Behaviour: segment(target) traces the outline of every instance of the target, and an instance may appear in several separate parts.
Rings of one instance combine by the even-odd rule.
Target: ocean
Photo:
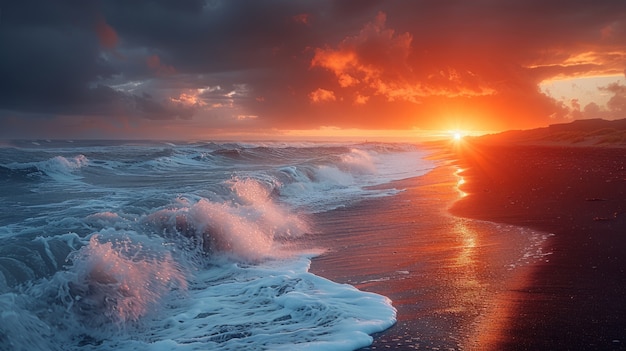
[[[360,290],[349,284],[335,282],[309,272],[311,260],[332,248],[315,241],[321,226],[314,220],[321,214],[350,206],[364,199],[395,196],[404,189],[380,185],[424,175],[436,166],[425,158],[430,152],[418,145],[398,143],[210,142],[178,143],[135,141],[9,141],[0,147],[0,196],[3,210],[0,214],[0,350],[353,350],[372,344],[372,335],[391,327],[396,321],[396,310],[388,297]]]

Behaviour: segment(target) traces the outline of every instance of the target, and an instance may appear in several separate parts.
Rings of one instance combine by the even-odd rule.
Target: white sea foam
[[[79,170],[89,164],[89,161],[86,156],[81,154],[74,156],[55,156],[46,160],[34,162],[15,162],[4,165],[8,168],[15,170],[27,170],[31,169],[36,171],[58,181],[71,181],[80,178]]]
[[[382,296],[360,291],[350,285],[338,284],[307,272],[310,259],[305,256],[268,260],[251,264],[238,262],[225,257],[216,257],[200,266],[182,256],[174,256],[161,239],[145,237],[135,233],[110,230],[101,234],[94,234],[82,248],[71,255],[72,264],[64,271],[30,286],[21,294],[8,293],[0,296],[0,304],[5,308],[0,316],[0,330],[5,337],[0,340],[0,346],[20,350],[34,349],[67,350],[79,349],[116,350],[122,349],[149,350],[164,348],[171,350],[230,350],[253,349],[291,350],[348,350],[366,346],[373,340],[370,334],[386,329],[395,323],[395,311],[390,300]],[[24,330],[34,335],[24,339]],[[23,328],[21,333],[11,332]]]
[[[282,168],[281,171],[290,175],[294,181],[280,184],[279,191],[285,201],[295,206],[302,206],[313,212],[325,211],[346,205],[355,200],[370,196],[382,196],[391,195],[402,189],[373,190],[373,186],[384,184],[394,181],[425,174],[433,168],[433,163],[423,159],[425,152],[413,150],[398,152],[379,152],[375,150],[352,149],[349,153],[341,155],[339,162],[317,165],[313,167],[290,167]]]
[[[189,298],[170,302],[167,313],[168,318],[146,321],[148,333],[134,331],[133,335],[105,341],[100,349],[107,350],[120,349],[130,345],[139,350],[146,350],[162,347],[172,350],[231,350],[254,349],[289,350],[349,350],[369,345],[373,339],[367,334],[386,329],[395,322],[395,312],[388,299],[378,295],[360,292],[351,286],[334,283],[306,272],[308,265],[307,258],[289,261],[271,261],[252,266],[224,262],[210,270],[200,272],[190,281]]]
[[[84,155],[78,155],[74,157],[70,157],[56,156],[48,160],[36,163],[35,167],[47,175],[57,180],[71,180],[79,177],[76,172],[87,165],[88,165],[89,161]]]

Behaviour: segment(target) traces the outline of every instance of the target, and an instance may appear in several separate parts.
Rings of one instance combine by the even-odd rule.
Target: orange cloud
[[[174,97],[170,98],[170,101],[183,104],[187,106],[189,106],[202,107],[207,105],[208,104],[201,99],[200,99],[197,93],[196,94],[190,93],[181,93],[178,97]]]
[[[532,70],[532,74],[537,78],[537,83],[545,81],[585,77],[610,76],[615,76],[624,74],[624,64],[626,61],[626,50],[621,50],[600,51],[587,51],[575,53],[571,53],[564,58],[557,55],[550,60],[545,60],[525,67]]]
[[[345,38],[335,49],[329,47],[315,49],[311,67],[319,67],[329,70],[335,75],[338,85],[342,88],[355,87],[358,91],[356,103],[363,104],[368,101],[367,96],[380,96],[389,101],[405,101],[413,103],[420,103],[422,98],[433,96],[459,97],[493,95],[495,90],[481,82],[471,71],[461,71],[445,67],[424,76],[417,75],[408,60],[411,54],[413,37],[408,33],[397,35],[393,29],[386,28],[386,14],[380,12],[373,21],[365,25],[358,35]]]
[[[318,88],[318,89],[310,93],[309,94],[309,98],[312,103],[319,103],[329,101],[335,101],[336,99],[334,92],[326,89]]]
[[[364,96],[359,94],[357,94],[354,100],[354,104],[358,105],[362,105],[366,104],[369,100],[369,98],[368,96]]]

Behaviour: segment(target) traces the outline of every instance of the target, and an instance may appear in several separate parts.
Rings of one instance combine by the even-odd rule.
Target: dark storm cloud
[[[93,29],[96,17],[95,10],[85,2],[14,1],[2,3],[2,16],[0,26],[0,77],[0,105],[5,108],[33,108],[41,111],[62,109],[64,105],[73,103],[78,96],[84,95],[87,84],[99,77],[109,76],[115,72],[99,56],[99,47]]]
[[[316,3],[281,1],[145,1],[138,2],[110,1],[104,3],[107,21],[124,37],[124,44],[131,48],[141,47],[160,56],[163,61],[174,66],[182,73],[207,73],[238,70],[246,70],[276,65],[276,52],[282,50],[293,50],[289,53],[296,54],[306,45],[310,45],[311,38],[306,27],[291,19],[295,16],[324,6],[322,2]]]
[[[172,74],[190,75],[232,72],[227,78],[212,79],[214,84],[226,85],[243,82],[247,79],[243,74],[279,66],[286,56],[298,54],[309,41],[302,25],[289,20],[294,16],[319,5],[293,2],[226,1],[116,1],[96,2],[74,1],[11,1],[2,5],[2,17],[0,27],[0,43],[3,53],[0,57],[0,108],[47,113],[118,113],[120,106],[130,107],[129,100],[146,116],[156,113],[152,118],[164,118],[167,111],[171,111],[171,117],[190,117],[189,112],[181,113],[167,104],[167,98],[154,91],[140,91],[107,90],[107,86],[120,80],[137,81],[159,78]],[[198,79],[194,86],[201,87],[204,79]],[[146,99],[144,93],[155,95],[153,99]],[[97,108],[89,109],[86,103],[95,104]],[[105,106],[115,106],[110,111]]]

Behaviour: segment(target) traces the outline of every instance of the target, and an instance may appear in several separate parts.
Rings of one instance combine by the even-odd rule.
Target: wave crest
[[[159,210],[147,216],[144,221],[152,226],[156,232],[184,244],[188,248],[189,244],[198,246],[206,253],[222,253],[231,254],[244,261],[257,261],[262,259],[279,257],[288,253],[280,245],[281,239],[299,237],[310,231],[307,221],[303,216],[292,212],[271,197],[275,188],[251,178],[233,178],[232,185],[234,198],[225,202],[214,202],[204,198],[197,200],[179,199],[179,208],[168,208]]]

